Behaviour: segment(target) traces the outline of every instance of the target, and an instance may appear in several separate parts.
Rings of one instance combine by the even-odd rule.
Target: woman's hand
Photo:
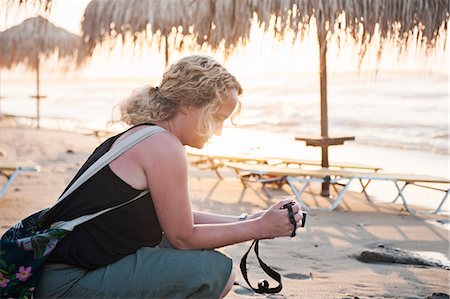
[[[292,203],[292,199],[286,199],[288,200],[283,200],[277,203],[265,211],[258,212],[252,215],[251,214],[252,219],[257,219],[260,225],[260,231],[261,237],[258,239],[269,239],[284,236],[290,236],[294,228],[289,219],[288,210],[283,208],[284,204]],[[301,223],[299,223],[302,219],[302,213],[299,213],[300,209],[299,204],[294,204],[292,208],[297,226],[298,228]]]

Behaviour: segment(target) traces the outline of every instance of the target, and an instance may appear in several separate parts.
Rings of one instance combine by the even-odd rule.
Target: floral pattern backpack
[[[61,240],[77,226],[94,218],[112,210],[132,202],[150,192],[147,190],[142,192],[134,198],[123,203],[92,214],[82,216],[69,221],[63,221],[54,223],[47,228],[43,227],[39,221],[46,212],[51,208],[40,211],[20,221],[12,227],[1,237],[0,244],[0,298],[32,298],[35,288],[39,282],[45,262],[49,255]],[[127,150],[144,139],[156,133],[166,131],[162,128],[157,126],[149,126],[132,134],[107,152],[86,170],[57,201],[55,205],[58,204],[97,172]]]

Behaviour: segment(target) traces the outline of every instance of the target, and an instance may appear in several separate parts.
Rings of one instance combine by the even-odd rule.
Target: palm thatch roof
[[[53,54],[57,53],[59,59],[65,58],[69,58],[74,61],[78,52],[80,41],[80,37],[54,25],[44,18],[40,16],[27,19],[20,24],[10,28],[0,34],[0,68],[5,68],[9,69],[18,64],[23,63],[29,68],[36,71],[36,95],[32,97],[36,98],[36,112],[37,128],[40,128],[40,99],[44,97],[40,93],[40,60]]]
[[[4,31],[0,36],[0,67],[11,68],[15,65],[21,63],[25,63],[28,68],[36,69],[40,58],[44,58],[49,56],[56,52],[59,58],[75,58],[79,47],[80,37],[56,26],[43,17],[39,16],[27,19],[20,24],[12,27]]]
[[[395,43],[399,51],[406,50],[411,39],[415,39],[415,44],[419,46],[434,47],[438,35],[445,39],[450,11],[450,0],[315,0],[263,0],[253,2],[257,4],[254,9],[258,16],[258,22],[265,25],[265,31],[273,30],[281,40],[285,32],[290,31],[294,33],[294,38],[302,37],[311,24],[311,19],[315,20],[319,39],[329,40],[332,35],[338,35],[338,40],[341,34],[348,35],[361,45],[360,55],[364,56],[366,47],[375,36],[379,37],[378,50],[382,53],[383,41],[389,40]],[[268,21],[274,16],[279,20],[279,26]],[[264,1],[266,5],[261,5]]]
[[[50,11],[53,3],[53,0],[0,0],[0,8],[5,8],[9,9],[14,8],[22,8],[31,6],[39,10],[46,11]]]
[[[160,47],[164,43],[167,51],[168,46],[177,49],[183,49],[185,37],[193,37],[198,44],[206,43],[214,49],[218,48],[221,42],[225,42],[226,48],[233,48],[239,40],[248,41],[251,24],[252,12],[246,1],[210,0],[132,0],[128,1],[114,0],[107,1],[103,0],[93,0],[88,4],[81,23],[84,45],[84,54],[89,57],[97,45],[106,43],[112,40],[121,39],[125,42],[128,36],[134,44],[145,44],[146,39],[156,41]],[[168,43],[168,36],[178,34],[183,38],[174,38],[171,44]]]
[[[380,38],[379,48],[382,52],[382,42],[386,39],[391,39],[400,45],[399,49],[404,49],[411,37],[421,44],[433,47],[441,28],[446,31],[449,17],[449,0],[271,0],[241,0],[237,1],[225,0],[132,0],[128,1],[114,0],[92,0],[86,9],[82,22],[82,30],[86,55],[90,55],[95,46],[109,40],[119,38],[125,39],[126,35],[132,36],[132,41],[136,44],[159,32],[163,38],[174,32],[194,36],[198,44],[207,44],[213,49],[217,49],[222,43],[227,51],[231,51],[239,44],[244,44],[249,41],[252,19],[255,14],[259,23],[266,32],[273,32],[282,40],[287,32],[294,32],[294,38],[303,38],[305,31],[309,29],[312,19],[316,21],[318,33],[324,39],[329,39],[332,34],[348,34],[362,46],[361,56],[365,54],[364,48],[377,34]],[[183,41],[175,41],[173,47],[178,50]],[[161,45],[163,39],[157,41]]]
[[[444,21],[448,20],[450,8],[448,0],[410,0],[406,1],[400,0],[255,0],[251,1],[253,10],[257,13],[259,21],[267,23],[272,15],[281,18],[282,27],[289,25],[290,29],[297,31],[297,24],[308,24],[311,17],[315,17],[320,22],[320,27],[324,27],[325,23],[334,24],[338,22],[347,27],[353,29],[359,29],[354,27],[360,24],[364,26],[367,33],[374,34],[375,24],[379,24],[383,36],[394,29],[396,24],[402,24],[401,28],[399,28],[401,33],[406,33],[419,24],[426,25],[425,34],[428,38],[432,37],[433,32],[441,26]],[[344,24],[337,18],[345,11],[346,19]],[[329,31],[334,32],[335,26],[329,26]],[[352,31],[353,34],[358,31]]]

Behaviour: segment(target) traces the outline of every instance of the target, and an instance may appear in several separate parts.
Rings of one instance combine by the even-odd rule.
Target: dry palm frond
[[[199,12],[198,8],[199,2],[206,3],[208,1],[172,1],[156,0],[152,1],[132,0],[128,1],[114,0],[110,1],[100,0],[95,0],[90,2],[85,11],[81,24],[83,35],[83,52],[82,56],[89,57],[96,46],[108,42],[117,38],[122,38],[125,43],[127,37],[131,37],[134,44],[141,42],[149,37],[159,36],[159,43],[162,43],[173,31],[178,31],[178,27],[182,28],[182,33],[189,36],[189,28],[198,22],[204,33],[208,33],[209,23],[205,26],[203,18],[199,18]],[[180,40],[175,47],[176,48],[180,47]]]
[[[347,29],[349,34],[356,40],[362,38],[364,43],[370,42],[371,37],[375,35],[377,28],[382,41],[389,37],[395,37],[399,44],[406,46],[408,43],[408,38],[412,37],[415,29],[420,31],[422,40],[418,41],[425,43],[429,46],[433,44],[436,38],[439,34],[439,30],[448,23],[450,10],[450,0],[444,0],[328,0],[296,0],[294,4],[299,8],[297,18],[301,22],[313,16],[318,20],[318,27],[330,32],[334,33],[335,23],[338,22],[338,16],[344,13],[345,18],[339,26]]]
[[[38,62],[40,58],[47,57],[56,52],[59,58],[75,58],[79,45],[79,36],[57,27],[42,17],[38,16],[26,20],[20,24],[10,28],[0,34],[0,62],[2,67],[10,68],[19,63],[25,63],[29,68],[36,69]]]
[[[0,20],[6,21],[7,24],[9,20],[14,20],[21,17],[23,12],[32,12],[33,14],[48,15],[51,11],[51,9],[53,4],[53,0],[0,0]]]
[[[10,9],[23,8],[30,7],[47,12],[48,11],[50,11],[53,3],[53,0],[0,0],[0,8],[6,9]]]
[[[245,40],[249,39],[252,16],[252,11],[245,1],[216,0],[214,3],[215,4],[210,14],[212,23],[216,27],[211,32],[210,36],[206,42],[214,49],[217,49],[223,40],[226,49],[234,47],[240,39]]]
[[[239,41],[245,41],[249,39],[250,30],[253,13],[250,7],[246,1],[226,0],[154,0],[150,1],[134,0],[129,1],[113,0],[109,1],[101,0],[92,0],[87,7],[82,21],[83,43],[83,57],[89,57],[97,45],[106,43],[120,37],[124,41],[131,36],[135,45],[140,41],[149,37],[156,38],[160,48],[162,43],[166,42],[169,35],[175,32],[180,33],[184,36],[188,36],[198,44],[207,44],[213,49],[217,49],[223,43],[227,49],[235,47]],[[179,49],[184,42],[175,39],[176,43],[171,48]]]
[[[366,53],[366,49],[374,36],[379,36],[378,53],[378,59],[383,51],[382,45],[384,41],[388,39],[396,43],[398,51],[406,51],[412,38],[417,46],[434,47],[438,36],[444,39],[443,44],[445,45],[447,26],[449,21],[450,5],[450,0],[316,0],[248,0],[249,5],[258,16],[259,25],[263,26],[265,32],[274,32],[280,39],[284,38],[283,34],[289,31],[293,32],[293,37],[303,39],[305,30],[309,29],[311,18],[314,18],[317,25],[318,38],[324,41],[330,40],[331,35],[335,35],[337,42],[341,39],[341,34],[349,35],[360,47],[360,62]],[[277,22],[269,22],[272,17],[277,17]]]
[[[445,40],[450,9],[450,0],[169,0],[131,0],[127,1],[117,0],[93,0],[87,7],[82,21],[85,55],[89,56],[97,44],[101,44],[107,40],[132,36],[134,43],[144,38],[158,34],[162,37],[167,37],[172,32],[176,32],[191,36],[200,44],[206,43],[213,49],[217,49],[222,43],[227,51],[232,51],[238,43],[245,44],[250,38],[250,30],[253,17],[255,13],[259,24],[263,27],[265,32],[273,32],[279,39],[283,39],[286,32],[293,32],[293,38],[302,38],[309,27],[313,17],[317,26],[319,38],[328,39],[333,35],[346,34],[351,36],[361,47],[360,55],[364,56],[364,49],[377,33],[380,37],[380,53],[383,40],[390,38],[396,41],[399,49],[406,49],[410,38],[429,47],[433,47],[437,37],[441,35]],[[160,44],[164,41],[160,39]]]

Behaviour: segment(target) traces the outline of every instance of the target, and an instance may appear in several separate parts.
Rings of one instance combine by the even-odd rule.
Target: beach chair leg
[[[215,163],[217,162],[213,160],[215,159],[208,159],[209,164],[210,162],[211,168],[219,179],[222,180],[223,180],[223,176],[220,173],[218,169],[223,166],[222,165],[221,163]]]
[[[3,173],[1,173],[7,177],[7,181],[0,191],[0,198],[4,197],[3,196],[6,192],[8,188],[11,184],[15,178],[16,178],[20,171],[21,170],[17,169],[10,175],[9,176]]]
[[[365,192],[366,189],[371,182],[373,180],[367,179],[367,183],[363,185],[362,185],[363,189],[361,192]],[[361,184],[362,184],[363,184],[361,178],[360,180]]]
[[[223,180],[223,177],[218,170],[219,167],[214,167],[213,170],[218,178],[221,180]]]
[[[341,191],[338,196],[333,202],[333,204],[327,209],[331,211],[333,210],[338,206],[340,202],[343,198],[348,189],[349,189],[350,185],[354,179],[354,177],[351,177],[345,185],[343,189]]]
[[[247,183],[249,180],[251,176],[251,174],[241,175],[240,175],[239,171],[236,170],[236,173],[240,179],[241,183],[242,184],[244,189],[248,188],[247,187]]]
[[[367,186],[368,186],[371,181],[372,180],[367,180],[369,181],[365,184],[363,183],[362,178],[359,178],[359,181],[362,187],[362,189],[363,190],[360,192],[364,194],[367,201],[372,202],[367,192],[366,191]]]
[[[254,182],[260,182],[262,185],[262,189],[263,191],[269,199],[273,197],[270,192],[266,186],[269,184],[273,184],[275,183],[279,189],[280,189],[282,185],[286,182],[286,178],[285,177],[269,178],[263,178],[261,177]]]
[[[306,180],[301,180],[303,184],[302,183],[302,187],[299,191],[297,188],[294,183],[294,180],[300,180],[298,179],[287,177],[286,180],[291,189],[295,196],[302,209],[307,210],[309,209],[307,205],[305,204],[301,198],[301,196],[305,189],[309,186],[310,182],[309,180],[305,179]]]
[[[410,208],[409,210],[416,214],[438,214],[441,210],[446,201],[447,201],[449,193],[450,193],[450,189],[445,190],[445,189],[436,188],[427,186],[419,185],[420,184],[409,183],[412,185],[416,185],[416,186],[434,190],[444,192],[444,196],[441,200],[438,206],[435,210],[431,211],[418,212],[413,210]],[[406,183],[401,190],[403,191],[406,185]],[[396,196],[399,197],[399,196],[400,195]]]
[[[273,198],[273,197],[270,191],[268,190],[267,185],[269,183],[262,183],[262,190],[266,197],[269,199]]]
[[[392,202],[393,203],[395,203],[398,199],[406,187],[409,183],[405,183],[402,187],[401,189],[395,198]]]
[[[241,173],[238,169],[234,169],[235,172],[237,177],[239,178],[244,189],[246,189],[248,186],[247,182],[248,183],[250,181],[251,177],[256,176],[259,178],[260,176],[256,174],[252,173],[241,174]]]
[[[396,187],[399,193],[398,194],[396,198],[396,201],[399,196],[402,199],[403,203],[403,204],[406,209],[411,215],[415,215],[415,211],[411,208],[409,206],[403,194],[403,190],[404,190],[407,184],[405,184],[401,189],[399,186],[397,182],[398,181],[393,180],[392,181]]]
[[[449,188],[445,193],[445,194],[438,207],[432,212],[431,213],[431,214],[435,214],[439,213],[439,212],[446,201],[448,197],[450,190]]]

